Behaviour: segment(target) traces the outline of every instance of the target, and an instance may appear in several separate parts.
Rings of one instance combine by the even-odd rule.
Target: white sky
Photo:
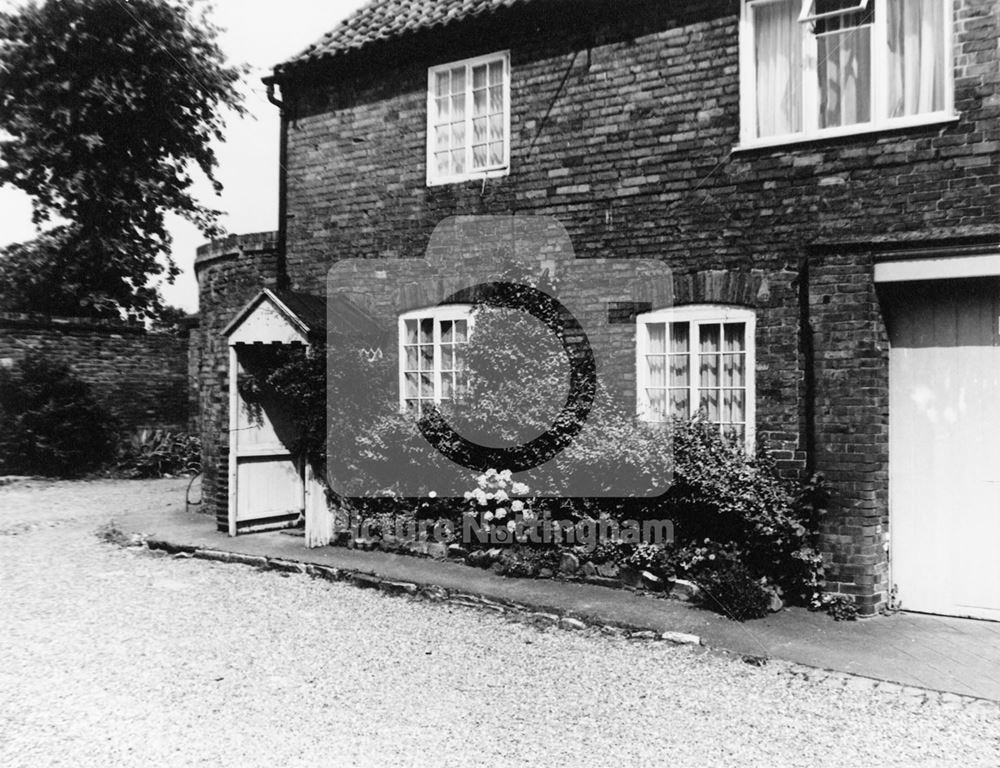
[[[322,36],[353,10],[365,4],[368,0],[214,0],[213,20],[225,30],[220,40],[223,49],[232,62],[250,64],[251,70],[244,87],[249,115],[243,119],[230,117],[227,129],[227,141],[216,148],[219,164],[217,175],[224,187],[222,197],[216,197],[207,181],[198,184],[194,192],[202,203],[225,212],[221,224],[232,234],[277,229],[279,111],[266,100],[266,88],[259,81],[274,65],[296,53]],[[193,271],[195,249],[205,241],[196,228],[176,217],[169,217],[168,226],[174,239],[173,256],[182,272],[173,285],[165,285],[163,292],[168,302],[190,311],[197,310],[197,287]],[[13,187],[0,187],[0,246],[29,239],[35,235],[29,198]],[[0,0],[0,8],[8,9],[19,4],[18,0]]]

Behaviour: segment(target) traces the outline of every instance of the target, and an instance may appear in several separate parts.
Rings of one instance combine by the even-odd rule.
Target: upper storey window
[[[952,118],[951,0],[748,0],[742,5],[741,36],[741,142],[745,145],[776,143],[927,123]]]
[[[510,71],[509,52],[503,52],[429,68],[427,143],[427,184],[434,185],[505,175],[509,172],[510,136]]]

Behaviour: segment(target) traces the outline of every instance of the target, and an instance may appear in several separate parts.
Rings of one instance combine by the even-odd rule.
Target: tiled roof
[[[277,73],[299,65],[330,57],[380,41],[388,40],[407,33],[419,31],[494,12],[500,9],[528,2],[532,0],[373,0],[340,23],[337,27],[300,53],[276,68]]]

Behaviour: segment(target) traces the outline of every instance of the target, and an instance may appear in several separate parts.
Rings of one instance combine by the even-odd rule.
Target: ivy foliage
[[[123,310],[154,317],[161,303],[154,281],[161,274],[170,282],[179,271],[169,255],[170,238],[164,221],[167,213],[177,214],[199,227],[208,238],[217,235],[218,212],[199,203],[190,192],[196,171],[204,174],[219,192],[213,141],[223,141],[224,111],[243,112],[237,87],[243,69],[229,65],[217,43],[218,32],[194,0],[33,0],[13,11],[0,13],[0,131],[7,135],[0,145],[0,183],[16,186],[32,197],[36,225],[55,220],[58,225],[36,241],[13,246],[0,255],[0,304],[6,309],[114,318]]]

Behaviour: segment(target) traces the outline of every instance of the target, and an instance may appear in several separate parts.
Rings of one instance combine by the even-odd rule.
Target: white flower
[[[433,499],[437,498],[437,494],[438,495],[435,491],[432,491],[428,493],[429,498]]]
[[[496,519],[503,519],[507,514],[507,508],[500,507],[495,510],[495,515]]]
[[[490,522],[494,519],[494,515],[492,511],[488,511],[484,513],[483,518],[486,522]]]
[[[486,475],[480,475],[476,481],[479,488],[484,489],[490,483]]]
[[[507,524],[507,528],[510,532],[514,532],[516,529],[517,525],[515,521],[509,521]]]
[[[501,502],[507,501],[509,498],[508,494],[502,489],[496,491],[493,496],[496,501]]]
[[[499,473],[499,477],[506,482],[509,482],[512,478],[512,470],[506,469]]]
[[[496,477],[498,473],[497,472],[496,470],[491,468],[487,470],[484,476],[486,478],[492,478]]]
[[[471,500],[474,496],[473,492],[467,491],[463,494],[465,501]]]
[[[529,491],[529,487],[525,484],[521,482],[514,482],[511,488],[511,492],[517,495],[526,495]]]
[[[514,512],[520,512],[524,510],[524,504],[521,500],[516,500],[511,503],[511,510]]]

